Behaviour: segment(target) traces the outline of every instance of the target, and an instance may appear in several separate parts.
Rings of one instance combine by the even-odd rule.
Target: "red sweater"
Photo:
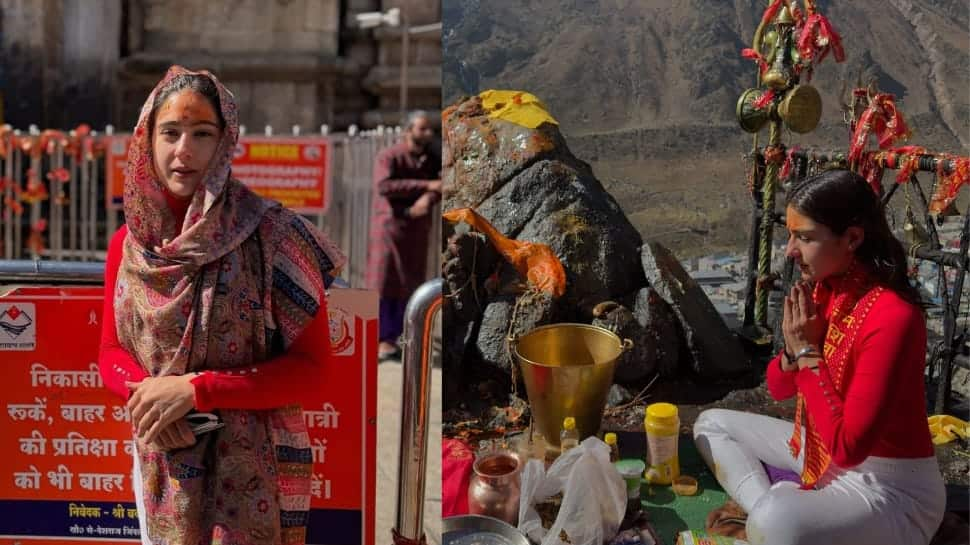
[[[780,354],[769,363],[767,374],[767,388],[776,401],[787,399],[800,392],[804,395],[807,408],[835,463],[842,467],[851,467],[860,464],[869,456],[893,458],[920,458],[934,455],[925,406],[924,375],[926,344],[926,330],[924,318],[917,308],[901,299],[895,292],[887,290],[878,298],[858,333],[849,356],[849,365],[845,372],[841,392],[837,391],[823,365],[817,374],[810,369],[788,372],[782,371]],[[828,320],[833,309],[831,303],[824,313]]]
[[[217,408],[261,410],[296,404],[306,405],[316,400],[322,385],[322,369],[330,353],[330,336],[325,297],[321,296],[318,314],[285,354],[243,370],[229,371],[205,371],[192,380],[195,390],[195,408],[201,411],[210,411]],[[124,399],[128,398],[129,390],[125,385],[126,381],[137,382],[149,376],[136,359],[121,346],[118,338],[113,303],[113,296],[123,251],[123,242],[128,231],[124,224],[112,237],[107,254],[105,273],[105,290],[101,342],[98,362],[101,375],[107,388]],[[188,202],[180,203],[170,198],[169,203],[177,217],[184,217]]]

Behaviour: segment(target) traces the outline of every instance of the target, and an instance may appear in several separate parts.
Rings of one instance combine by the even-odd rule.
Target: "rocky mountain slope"
[[[743,246],[749,209],[740,154],[751,147],[751,137],[739,129],[733,115],[739,93],[755,83],[755,63],[740,57],[740,50],[748,46],[766,2],[759,0],[573,0],[557,1],[467,0],[443,3],[445,105],[461,96],[492,88],[523,89],[540,96],[560,122],[562,131],[576,155],[589,162],[645,237],[658,239],[679,252],[694,253]],[[785,134],[787,144],[845,150],[848,140],[839,105],[850,88],[875,77],[881,90],[894,93],[915,133],[911,142],[938,151],[970,153],[970,9],[962,0],[820,0],[816,3],[842,36],[848,59],[839,65],[829,57],[819,66],[811,83],[822,93],[823,110],[821,127],[809,135]]]

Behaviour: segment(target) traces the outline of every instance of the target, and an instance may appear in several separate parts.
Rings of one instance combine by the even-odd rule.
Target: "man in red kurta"
[[[402,332],[405,307],[410,296],[427,278],[426,268],[431,222],[437,220],[429,214],[441,197],[441,158],[432,149],[434,131],[428,113],[416,112],[409,117],[403,141],[380,152],[374,166],[374,188],[366,280],[367,288],[378,290],[380,294],[380,343],[379,354],[382,359],[399,355],[397,341]]]

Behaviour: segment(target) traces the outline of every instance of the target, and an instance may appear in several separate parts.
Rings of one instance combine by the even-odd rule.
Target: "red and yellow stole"
[[[866,273],[857,269],[848,273],[831,294],[820,283],[816,284],[812,297],[818,307],[824,309],[830,298],[834,297],[831,314],[823,348],[823,358],[820,362],[820,373],[824,369],[828,374],[837,392],[841,393],[852,347],[861,326],[875,302],[885,289],[881,287],[873,287],[867,283]],[[801,477],[803,490],[812,488],[824,473],[831,462],[831,456],[822,438],[815,427],[812,416],[805,409],[805,397],[798,392],[793,434],[788,443],[793,457],[797,457],[802,448],[801,431],[803,413],[805,417],[805,461]]]

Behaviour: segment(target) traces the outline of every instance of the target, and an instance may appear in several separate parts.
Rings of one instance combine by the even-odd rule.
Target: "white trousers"
[[[940,525],[945,509],[945,486],[935,457],[915,459],[869,457],[860,465],[847,469],[831,464],[814,490],[803,490],[793,482],[780,482],[772,486],[761,462],[801,474],[803,458],[793,459],[787,446],[794,425],[790,422],[766,416],[722,409],[709,409],[700,414],[694,426],[694,439],[700,453],[728,494],[749,513],[746,529],[750,545],[927,545]]]
[[[132,474],[133,490],[138,515],[141,545],[153,545],[149,538],[146,521],[147,514],[144,501],[143,486],[140,463],[140,459],[137,451],[133,456],[133,470]],[[137,442],[137,435],[135,439]]]

